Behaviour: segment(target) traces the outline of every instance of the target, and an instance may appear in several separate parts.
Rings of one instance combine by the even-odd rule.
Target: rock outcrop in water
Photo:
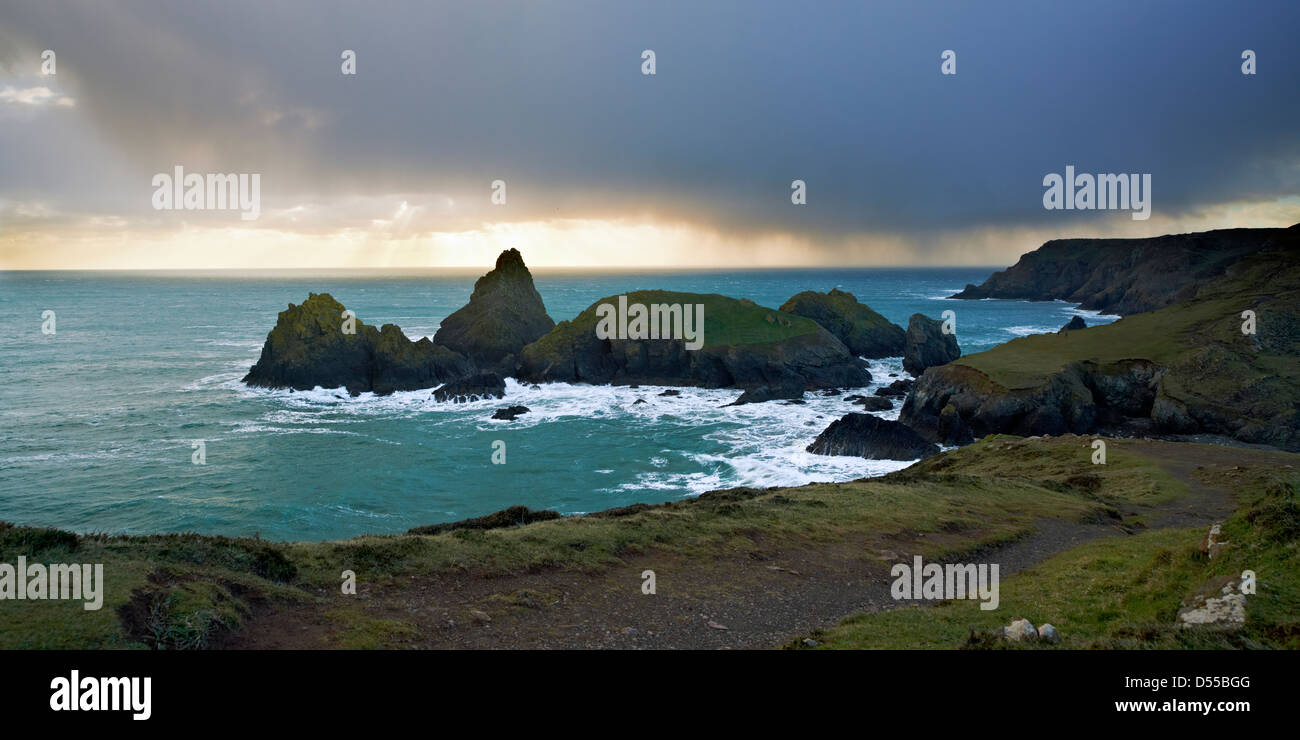
[[[1153,310],[1196,297],[1200,285],[1224,274],[1230,266],[1262,250],[1292,249],[1300,239],[1300,224],[1287,228],[1233,229],[1135,239],[1065,239],[1048,241],[1035,251],[1026,254],[1012,267],[991,276],[980,286],[969,285],[952,298],[967,299],[998,298],[1034,300],[1063,300],[1081,304],[1082,308],[1123,315]]]
[[[899,356],[903,354],[905,339],[904,330],[867,306],[859,302],[853,294],[834,288],[827,293],[806,291],[793,296],[779,309],[787,313],[812,319],[845,344],[855,355],[869,359]]]
[[[435,390],[433,394],[436,401],[445,402],[461,403],[492,398],[503,398],[505,393],[505,382],[501,376],[493,372],[482,372],[453,380]]]
[[[472,365],[466,357],[424,338],[414,342],[407,338],[395,324],[384,324],[380,330],[355,318],[354,333],[345,333],[348,321],[343,317],[344,306],[328,294],[312,294],[300,306],[291,305],[279,314],[275,327],[269,332],[258,361],[243,379],[246,384],[260,387],[308,390],[318,386],[324,388],[344,387],[351,393],[373,392],[380,394],[431,387],[471,371]]]
[[[773,387],[764,385],[746,389],[739,397],[727,406],[735,406],[779,400],[801,400],[804,394],[804,389],[796,384],[789,385]]]
[[[910,316],[906,337],[903,359],[903,367],[910,374],[918,376],[928,368],[948,363],[960,357],[960,351],[954,335],[943,333],[941,322],[917,313]]]
[[[602,304],[618,305],[619,295],[597,301],[573,320],[560,322],[550,333],[523,349],[519,371],[520,380],[535,382],[577,382],[597,384],[643,384],[754,388],[761,387],[804,390],[862,386],[870,380],[865,362],[854,356],[845,345],[812,320],[762,307],[752,302],[718,295],[657,291],[638,291],[626,294],[626,305],[677,305],[694,315],[693,306],[703,305],[703,329],[700,349],[688,350],[686,339],[629,339],[597,337],[598,307]]]
[[[519,352],[527,345],[542,337],[555,326],[534,286],[532,278],[518,250],[512,248],[501,253],[494,268],[476,282],[468,304],[444,319],[432,341],[467,356],[481,370],[491,370],[507,375],[513,375]]]
[[[868,414],[850,413],[833,422],[807,447],[807,451],[815,454],[853,456],[871,459],[896,460],[913,460],[939,453],[939,448],[899,422],[886,420]]]

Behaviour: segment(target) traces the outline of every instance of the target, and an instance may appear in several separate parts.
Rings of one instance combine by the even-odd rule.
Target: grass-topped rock
[[[870,380],[864,364],[844,344],[811,319],[760,306],[751,301],[718,295],[652,290],[625,293],[627,305],[677,305],[694,317],[694,305],[703,304],[702,347],[688,350],[686,338],[634,339],[602,338],[596,334],[600,304],[618,305],[619,295],[598,300],[571,321],[563,321],[542,338],[527,346],[521,354],[520,379],[535,382],[553,381],[594,383],[687,385],[709,387],[797,386],[803,389],[853,387],[864,385]]]
[[[327,388],[344,387],[353,394],[371,391],[381,394],[432,387],[469,372],[472,367],[466,357],[424,338],[414,342],[407,338],[395,324],[385,324],[380,330],[355,318],[355,327],[345,326],[344,306],[330,295],[313,293],[300,305],[291,305],[279,314],[275,327],[269,332],[258,361],[242,381],[253,386],[307,390],[317,387]],[[353,333],[346,333],[344,328],[354,328]]]
[[[905,338],[904,330],[867,306],[859,302],[853,294],[837,289],[833,289],[827,293],[805,291],[794,296],[781,306],[780,311],[812,319],[840,340],[857,356],[872,359],[899,356],[903,354]]]

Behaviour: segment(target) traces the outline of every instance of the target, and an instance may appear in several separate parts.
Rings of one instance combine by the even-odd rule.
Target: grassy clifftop
[[[1226,269],[1219,278],[1200,286],[1196,298],[1166,308],[1127,316],[1112,324],[1062,333],[1027,336],[926,372],[903,408],[902,419],[935,439],[950,440],[996,432],[1024,434],[1078,433],[1124,427],[1164,433],[1214,433],[1295,450],[1300,442],[1300,249],[1262,250]],[[1249,320],[1254,333],[1242,332]]]
[[[808,552],[820,563],[835,552],[841,567],[864,576],[885,569],[899,553],[915,553],[931,559],[954,556],[1021,538],[1045,520],[1110,523],[1140,529],[1144,511],[1184,497],[1188,487],[1128,442],[1114,441],[1107,466],[1090,464],[1090,439],[1071,437],[1037,440],[993,437],[883,478],[781,489],[718,491],[690,500],[488,530],[453,530],[434,535],[367,536],[339,542],[285,543],[192,535],[122,536],[79,535],[27,527],[0,526],[0,562],[12,563],[22,554],[31,562],[103,563],[108,586],[102,611],[89,612],[73,601],[0,601],[0,648],[189,648],[241,645],[276,615],[295,625],[305,620],[326,625],[305,647],[361,647],[443,645],[445,624],[405,605],[413,593],[438,593],[441,603],[453,598],[442,583],[471,581],[482,584],[483,596],[455,618],[468,621],[471,606],[507,620],[519,616],[520,582],[541,593],[554,574],[581,573],[599,588],[605,573],[653,562],[666,573],[701,573],[707,588],[743,582],[730,563],[749,570],[783,552]],[[1283,557],[1273,550],[1283,547],[1294,558],[1295,488],[1280,488],[1265,514],[1252,514],[1233,526],[1233,538],[1265,537],[1270,549],[1257,557]],[[365,599],[340,593],[342,571],[354,571]],[[554,629],[544,603],[523,609],[545,629]],[[1280,527],[1277,540],[1263,528],[1258,535],[1237,527]],[[631,610],[648,603],[621,598],[616,602]],[[1194,458],[1200,446],[1175,444]]]
[[[1300,379],[1300,262],[1300,251],[1262,253],[1241,263],[1226,275],[1201,287],[1201,295],[1190,301],[1154,311],[1130,315],[1110,324],[1059,334],[1039,334],[1019,338],[981,353],[964,356],[954,362],[980,370],[995,382],[1009,389],[1032,387],[1042,383],[1068,363],[1081,360],[1111,363],[1129,359],[1145,359],[1173,368],[1186,367],[1200,356],[1233,357],[1241,366],[1232,382],[1279,374],[1293,382]],[[1248,309],[1257,312],[1257,335],[1243,335],[1241,313]],[[1201,383],[1213,380],[1207,373],[1199,379]],[[1211,393],[1233,389],[1210,387]]]

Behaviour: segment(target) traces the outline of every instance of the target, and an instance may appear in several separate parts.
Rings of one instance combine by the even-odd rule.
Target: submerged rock
[[[726,406],[734,406],[776,400],[801,400],[804,393],[803,388],[793,384],[773,387],[764,385],[746,389],[739,398]]]
[[[528,407],[520,405],[516,405],[503,408],[497,409],[492,416],[493,419],[502,420],[513,420],[519,416],[530,411]]]
[[[812,319],[845,344],[855,355],[870,359],[899,356],[903,353],[905,338],[904,330],[867,306],[859,302],[853,294],[837,289],[833,289],[827,293],[808,291],[797,294],[781,306],[780,310],[787,313]]]
[[[914,381],[910,380],[897,380],[887,386],[876,389],[875,395],[882,397],[902,397],[907,395],[914,385]]]
[[[868,414],[850,413],[831,423],[806,449],[813,454],[856,456],[869,459],[910,460],[927,457],[939,453],[939,448],[899,422],[886,420]]]
[[[471,369],[471,363],[463,356],[424,338],[414,342],[407,338],[396,325],[386,324],[379,330],[356,318],[344,319],[344,305],[328,294],[312,294],[300,305],[291,305],[279,314],[276,324],[268,334],[259,359],[241,381],[252,386],[309,390],[318,386],[324,388],[345,387],[352,396],[366,391],[384,395],[400,390],[412,390],[436,386]]]
[[[879,396],[852,396],[845,400],[849,400],[854,404],[862,406],[867,411],[887,411],[893,408],[892,402],[887,398]]]
[[[449,402],[459,403],[491,398],[503,398],[505,393],[505,386],[504,379],[495,373],[483,372],[453,380],[434,391],[434,399],[439,402]]]
[[[917,313],[910,316],[906,337],[903,359],[903,366],[906,371],[914,376],[918,377],[928,368],[946,364],[958,358],[961,354],[954,335],[943,333],[941,322]]]
[[[476,282],[468,304],[444,319],[433,341],[470,358],[481,370],[492,370],[508,375],[513,375],[519,352],[528,344],[543,336],[556,325],[549,315],[518,250],[512,248],[501,253],[494,268]]]

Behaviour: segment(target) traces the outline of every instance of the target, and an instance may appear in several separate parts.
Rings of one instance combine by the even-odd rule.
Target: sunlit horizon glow
[[[385,221],[368,226],[319,231],[244,222],[185,224],[170,228],[134,226],[122,218],[95,217],[76,224],[32,225],[14,232],[0,232],[0,270],[128,270],[373,269],[472,268],[490,266],[503,249],[519,248],[530,267],[621,270],[641,268],[743,269],[794,267],[985,266],[1011,264],[1049,239],[1134,237],[1238,227],[1286,227],[1300,221],[1300,196],[1267,203],[1230,204],[1181,218],[1152,217],[1148,222],[1135,222],[1121,214],[1087,223],[1071,222],[1058,229],[1048,227],[986,228],[934,233],[926,237],[880,234],[858,234],[832,240],[788,232],[739,234],[685,221],[601,218],[489,223],[461,231],[407,233]]]

